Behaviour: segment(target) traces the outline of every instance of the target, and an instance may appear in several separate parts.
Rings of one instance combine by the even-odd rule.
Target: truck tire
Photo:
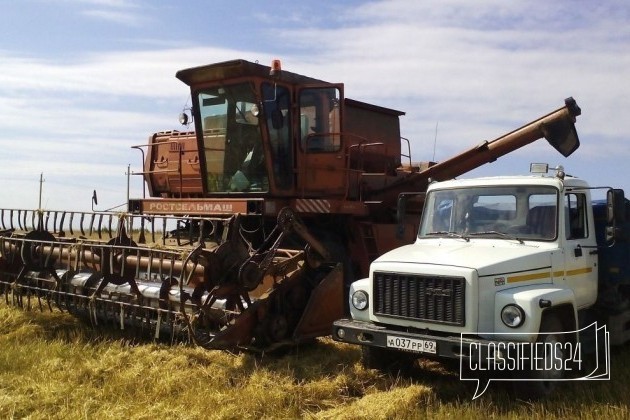
[[[361,362],[363,366],[369,369],[375,369],[382,372],[394,375],[408,375],[411,371],[416,358],[414,355],[405,352],[378,347],[367,346],[363,345],[361,348]]]
[[[558,380],[565,378],[565,372],[560,365],[560,369],[555,369],[556,365],[554,357],[564,361],[564,346],[557,347],[552,345],[553,349],[551,352],[547,346],[542,346],[544,352],[541,359],[534,368],[527,372],[527,377],[534,379],[531,381],[515,381],[514,384],[517,396],[535,400],[545,398],[552,394],[558,385]],[[549,334],[547,333],[559,332],[563,331],[563,326],[556,314],[551,314],[544,317],[541,324],[537,343],[562,343],[567,340],[560,334]],[[553,366],[553,369],[545,369],[544,366]]]

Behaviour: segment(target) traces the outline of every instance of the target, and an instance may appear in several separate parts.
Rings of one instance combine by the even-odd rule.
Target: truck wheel
[[[416,358],[412,354],[400,351],[376,347],[366,346],[362,346],[361,362],[363,366],[369,369],[374,369],[395,375],[401,374],[405,375],[410,373]]]
[[[535,366],[527,372],[527,377],[534,379],[531,381],[515,381],[514,384],[518,396],[534,399],[541,399],[547,397],[553,393],[558,384],[558,380],[564,379],[565,372],[562,368],[563,362],[558,366],[557,360],[565,360],[565,346],[557,346],[556,343],[563,343],[567,339],[561,334],[539,334],[537,341],[539,343],[550,343],[554,345],[550,346],[546,345],[540,346],[543,351],[543,355],[537,354],[540,359],[536,361]],[[543,318],[540,329],[540,333],[550,333],[563,331],[563,326],[557,315],[550,315]]]

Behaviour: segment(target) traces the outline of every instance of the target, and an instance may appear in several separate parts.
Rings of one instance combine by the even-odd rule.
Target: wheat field
[[[67,314],[23,310],[8,306],[3,301],[0,305],[0,418],[55,419],[301,419],[482,418],[630,418],[630,358],[627,345],[612,350],[612,377],[611,381],[563,383],[559,391],[548,400],[535,402],[521,400],[503,383],[492,384],[486,394],[473,401],[474,383],[460,381],[458,372],[431,361],[421,361],[410,377],[395,377],[363,368],[359,362],[360,352],[355,347],[334,342],[328,338],[278,354],[233,354],[222,351],[210,351],[182,344],[154,343],[135,339],[132,333],[112,330],[95,330]]]

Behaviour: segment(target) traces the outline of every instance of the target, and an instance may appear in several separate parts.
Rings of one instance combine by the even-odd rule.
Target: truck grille
[[[390,316],[427,322],[461,326],[465,325],[465,279],[461,277],[427,276],[392,273],[374,272],[373,291],[374,313],[378,315]]]

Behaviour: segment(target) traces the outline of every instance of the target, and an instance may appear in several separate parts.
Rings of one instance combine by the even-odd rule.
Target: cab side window
[[[326,88],[309,88],[301,90],[299,95],[300,117],[300,130],[301,146],[303,150],[310,152],[337,152],[341,148],[340,91],[336,88],[324,87]]]
[[[579,239],[588,237],[588,230],[586,212],[586,198],[585,194],[573,193],[565,195],[564,209],[565,215],[566,239]]]

